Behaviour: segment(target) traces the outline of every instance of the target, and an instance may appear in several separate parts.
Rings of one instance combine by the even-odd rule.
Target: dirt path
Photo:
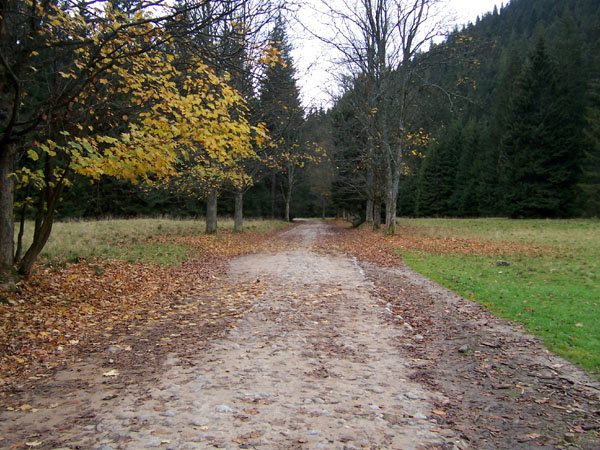
[[[454,314],[444,302],[452,297],[409,271],[388,271],[363,264],[344,256],[310,250],[313,243],[334,230],[322,222],[306,222],[286,232],[271,250],[233,260],[221,290],[210,294],[220,305],[213,322],[195,323],[193,317],[172,318],[142,335],[85,358],[21,394],[22,407],[0,415],[0,444],[1,448],[188,449],[202,448],[315,449],[507,448],[570,445],[569,429],[557,424],[556,436],[545,426],[547,421],[580,418],[588,425],[596,424],[598,400],[593,393],[599,385],[573,368],[569,384],[578,388],[573,412],[552,407],[554,396],[542,403],[520,404],[519,411],[496,407],[503,402],[492,393],[486,403],[487,386],[465,379],[465,370],[474,370],[467,357],[476,344],[467,318],[461,335],[472,347],[457,355],[454,340],[444,356],[442,345],[430,336],[436,329],[441,337],[447,335],[435,326],[450,326],[454,323],[430,323],[422,331],[408,324],[423,321],[422,302],[401,318],[397,301],[436,297],[429,313]],[[588,428],[589,440],[573,437],[583,448],[600,448]],[[498,344],[498,334],[510,330],[492,328],[487,349]],[[490,365],[491,381],[503,374]],[[558,415],[532,419],[548,409]],[[506,404],[519,404],[520,398],[510,397]],[[545,435],[534,436],[541,422]],[[509,388],[498,385],[501,398]],[[508,361],[516,366],[524,361],[516,359]],[[471,414],[464,413],[478,401]],[[440,379],[429,376],[437,371]]]

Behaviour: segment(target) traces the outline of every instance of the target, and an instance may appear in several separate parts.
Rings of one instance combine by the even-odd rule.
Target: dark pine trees
[[[296,171],[298,165],[295,157],[299,146],[299,135],[303,122],[303,111],[301,107],[295,76],[295,71],[291,55],[291,48],[287,40],[283,21],[279,17],[270,36],[271,45],[278,51],[278,60],[268,65],[260,87],[260,108],[263,114],[262,118],[266,125],[275,148],[273,158],[271,182],[271,216],[276,216],[276,198],[279,184],[283,185],[285,205],[285,219],[290,221],[290,205],[293,188],[297,182]]]
[[[544,41],[541,37],[523,69],[517,81],[503,142],[504,155],[507,161],[505,194],[508,214],[513,217],[559,217],[569,215],[572,209],[575,192],[574,188],[578,178],[578,161],[580,149],[580,142],[573,138],[573,121],[579,119],[570,115],[572,99],[568,96],[569,91],[561,81],[557,66],[549,55]]]
[[[446,139],[431,144],[420,168],[417,188],[415,214],[421,216],[441,216],[454,215],[451,210],[451,199],[456,188],[456,177],[458,166],[458,159],[462,151],[464,142],[460,123],[453,123],[448,131]]]
[[[586,117],[587,121],[587,126],[585,130],[585,148],[582,167],[583,174],[581,187],[583,192],[587,215],[591,216],[600,217],[600,82],[593,85],[590,104]]]

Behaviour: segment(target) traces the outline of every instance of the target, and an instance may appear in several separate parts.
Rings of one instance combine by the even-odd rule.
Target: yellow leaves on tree
[[[57,72],[57,84],[81,83],[81,90],[73,97],[69,109],[74,117],[82,116],[80,124],[67,121],[69,128],[61,131],[62,138],[37,143],[27,153],[34,162],[44,152],[52,157],[60,152],[67,164],[55,169],[55,179],[71,171],[95,179],[107,175],[138,182],[142,180],[148,182],[173,176],[192,151],[199,162],[209,161],[232,167],[234,161],[253,155],[253,143],[261,145],[267,134],[263,127],[252,127],[246,119],[247,111],[244,98],[226,82],[227,76],[220,76],[200,61],[186,61],[185,69],[174,66],[174,56],[156,48],[167,48],[170,38],[161,27],[155,26],[150,12],[137,11],[135,18],[114,9],[108,4],[98,5],[92,12],[103,19],[92,23],[77,10],[65,11],[57,7],[41,10],[39,4],[28,0],[30,8],[37,9],[45,24],[39,29],[48,45],[57,44],[67,36],[73,41],[72,61]],[[36,180],[43,180],[42,173],[25,168],[16,174],[21,186]],[[129,108],[126,114],[121,113],[124,100]],[[118,107],[106,106],[121,102]],[[101,105],[99,113],[95,105]]]
[[[69,156],[70,170],[94,179],[107,175],[138,182],[177,175],[176,163],[186,160],[193,152],[196,165],[206,166],[208,161],[220,163],[224,172],[231,171],[236,160],[254,155],[253,143],[261,145],[266,137],[264,126],[252,127],[245,118],[247,112],[245,102],[241,95],[205,65],[199,64],[184,74],[170,62],[171,58],[158,52],[140,55],[133,61],[128,61],[128,67],[118,67],[113,72],[112,87],[119,92],[127,92],[138,111],[135,118],[124,115],[128,121],[127,131],[115,136],[103,134],[89,134],[82,136],[73,136],[67,132],[63,132],[64,142],[60,145],[55,142],[39,144],[38,148],[29,152],[31,158],[36,159],[39,151],[60,150]],[[238,174],[234,178],[243,177]]]

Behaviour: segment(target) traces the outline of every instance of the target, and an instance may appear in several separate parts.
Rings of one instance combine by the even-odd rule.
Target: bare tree
[[[396,203],[402,170],[402,161],[405,155],[411,111],[413,106],[418,67],[415,63],[415,56],[435,38],[444,32],[440,6],[443,0],[344,0],[339,3],[323,2],[324,10],[333,37],[319,36],[323,41],[335,48],[340,56],[339,61],[353,80],[353,87],[357,94],[353,98],[356,114],[368,136],[368,145],[363,149],[370,164],[368,204],[373,203],[373,208],[378,209],[377,189],[373,184],[377,178],[376,174],[383,174],[383,200],[385,204],[385,230],[389,233],[396,233]]]

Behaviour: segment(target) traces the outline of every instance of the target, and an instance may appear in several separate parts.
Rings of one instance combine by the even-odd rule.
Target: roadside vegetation
[[[600,220],[520,220],[498,219],[400,219],[398,223],[400,236],[392,244],[411,268],[465,297],[481,303],[502,317],[522,324],[527,331],[542,338],[549,349],[600,376],[600,261]],[[409,240],[434,243],[431,245],[405,245]]]
[[[40,256],[40,261],[46,265],[70,263],[97,258],[108,260],[112,259],[134,263],[138,262],[162,265],[178,265],[193,257],[200,244],[199,238],[205,231],[206,225],[204,219],[148,218],[130,219],[80,220],[71,220],[54,224],[52,235]],[[246,219],[244,228],[246,232],[262,234],[284,227],[288,224],[281,220]],[[203,241],[216,243],[233,234],[234,220],[227,218],[219,219],[219,232],[217,237],[202,236]],[[25,229],[24,242],[28,243],[33,237],[33,223],[28,222]]]

